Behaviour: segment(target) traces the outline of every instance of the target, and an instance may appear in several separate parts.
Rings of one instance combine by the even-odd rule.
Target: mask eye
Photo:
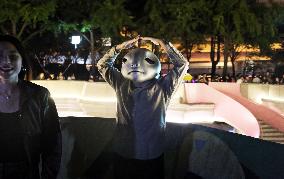
[[[126,63],[127,59],[125,58],[123,58],[122,61],[124,63]]]
[[[146,61],[150,64],[155,64],[155,61],[154,61],[149,58],[145,58]]]

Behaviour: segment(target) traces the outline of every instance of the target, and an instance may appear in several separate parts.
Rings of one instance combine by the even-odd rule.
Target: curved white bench
[[[224,122],[235,128],[243,134],[255,137],[259,137],[259,127],[253,115],[237,102],[224,95],[218,94],[220,93],[204,84],[188,84],[181,84],[180,86],[172,98],[168,108],[166,120],[167,122],[190,123],[212,123],[215,121]],[[33,81],[33,82],[49,89],[53,98],[54,98],[58,111],[60,117],[69,116],[79,116],[83,117],[87,116],[91,117],[116,118],[116,95],[113,89],[105,82],[94,82],[78,81],[58,80],[54,81],[50,80],[46,81]],[[227,104],[234,106],[237,110],[232,114],[228,116],[228,109],[231,107]]]
[[[37,81],[31,81],[37,84],[48,88],[56,104],[58,112],[61,117],[70,116],[90,116],[95,117],[116,118],[116,95],[114,91],[107,83],[103,82],[70,81],[62,80],[39,80]],[[185,92],[182,84],[177,90],[171,100],[169,107],[168,106],[166,121],[170,122],[181,123],[205,123],[212,122],[218,120],[217,117],[213,118],[214,114],[214,109],[215,105],[213,103],[187,104],[184,103],[185,99]]]

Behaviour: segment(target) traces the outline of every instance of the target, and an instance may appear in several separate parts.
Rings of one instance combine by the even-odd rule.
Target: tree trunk
[[[232,67],[232,75],[235,79],[235,60],[231,59]]]
[[[220,62],[221,54],[221,37],[219,34],[217,37],[217,54],[216,65]]]
[[[93,64],[97,64],[97,62],[95,58],[95,54],[94,39],[94,35],[93,30],[90,30],[90,52],[92,63]]]
[[[211,74],[211,79],[213,79],[216,74],[217,64],[215,61],[213,63],[212,61]]]
[[[211,72],[211,77],[212,79],[215,75],[216,71],[215,54],[215,38],[212,36],[211,35],[211,40],[210,44],[211,46],[210,55],[211,65],[212,63]]]
[[[1,32],[4,34],[9,34],[9,33],[2,25],[0,28],[1,28]]]
[[[219,34],[217,37],[217,57],[215,63],[215,69],[220,61],[221,55],[221,38]]]
[[[191,58],[192,53],[193,45],[191,42],[188,48],[188,54],[187,58],[189,59],[187,59],[189,63]]]
[[[232,70],[232,76],[235,78],[236,77],[235,72],[235,63],[237,56],[237,54],[234,47],[230,49],[232,49],[232,52],[229,53],[231,53],[230,60],[231,58]]]
[[[221,53],[220,51],[221,47],[220,42],[221,44],[221,39],[219,35],[217,37],[217,42],[216,41],[216,37],[211,36],[211,46],[210,57],[212,66],[211,71],[211,78],[213,78],[216,74],[216,72],[217,66],[220,61],[220,53]],[[216,42],[217,44],[217,48],[216,59],[215,58],[215,54]]]
[[[224,38],[224,52],[223,50],[224,61],[223,72],[222,76],[225,77],[227,74],[227,68],[229,53],[228,55],[229,50],[228,49],[228,43],[229,45],[228,40],[227,38]]]
[[[232,45],[230,55],[230,57],[232,65],[232,75],[235,79],[236,78],[236,74],[235,65],[236,60],[240,54],[240,50],[239,52],[238,49],[239,45]]]
[[[17,33],[16,22],[12,21],[12,35],[16,37],[17,37]]]
[[[19,33],[17,35],[18,38],[22,38],[21,37],[25,29],[28,24],[27,22],[24,22],[21,28],[20,29]]]
[[[185,45],[186,55],[187,61],[189,61],[190,55],[189,56],[189,52],[188,49],[189,51],[188,41],[189,40],[185,39]]]
[[[23,45],[27,44],[28,41],[38,34],[39,34],[44,31],[46,30],[46,28],[42,28],[42,29],[35,31],[30,34],[25,38],[23,39],[24,38],[21,39],[23,44],[25,44]]]

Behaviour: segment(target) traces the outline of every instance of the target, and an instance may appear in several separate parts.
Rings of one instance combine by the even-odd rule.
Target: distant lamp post
[[[79,36],[72,36],[71,39],[71,44],[74,44],[75,46],[75,50],[77,47],[77,46],[81,41],[81,37]]]

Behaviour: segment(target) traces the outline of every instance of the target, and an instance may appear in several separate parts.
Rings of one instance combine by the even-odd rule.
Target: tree
[[[171,0],[164,1],[160,0],[148,0],[145,5],[144,10],[145,15],[138,19],[137,24],[142,26],[137,28],[141,35],[153,36],[167,40],[177,40],[182,43],[182,46],[185,47],[185,51],[187,59],[190,60],[191,56],[191,52],[194,44],[200,43],[204,41],[204,37],[203,32],[205,28],[204,21],[204,10],[206,13],[207,10],[205,5],[205,1],[201,0],[202,1],[195,0],[195,1]]]
[[[210,11],[207,12],[207,17],[206,15],[207,22],[206,20],[207,24],[205,34],[206,36],[210,37],[210,51],[211,71],[211,78],[213,79],[216,73],[216,68],[219,62],[220,62],[221,54],[221,48],[222,38],[220,33],[222,26],[223,16],[221,15],[222,11],[222,9],[218,8],[219,2],[218,0],[211,0],[213,1],[208,1],[207,7],[208,6],[210,10]]]
[[[268,55],[271,51],[271,44],[277,41],[279,36],[277,34],[277,20],[279,20],[282,14],[283,16],[283,8],[279,8],[279,4],[273,4],[272,6],[268,6],[264,4],[258,3],[253,0],[248,1],[241,1],[238,3],[239,9],[234,11],[232,14],[236,23],[240,26],[235,25],[235,30],[231,30],[228,34],[230,38],[227,37],[231,43],[229,43],[229,51],[231,55],[231,59],[232,65],[235,60],[237,55],[239,54],[236,49],[241,45],[250,46],[256,47],[260,49],[260,55]],[[233,66],[233,74],[234,72],[234,64]]]
[[[29,0],[31,1],[15,0],[12,1],[8,0],[0,0],[0,29],[3,34],[9,34],[21,39],[24,44],[33,37],[38,34],[42,32],[48,28],[49,20],[55,12],[56,6],[56,0],[44,1],[35,1]]]
[[[280,35],[278,31],[278,26],[284,22],[284,14],[283,7],[273,3],[269,5],[265,4],[258,3],[251,7],[257,19],[260,23],[259,33],[251,38],[248,38],[249,42],[252,46],[259,47],[261,56],[262,55],[266,55],[270,56],[272,53],[271,44],[275,42],[281,42]]]
[[[242,50],[244,50],[244,46],[242,46],[239,44],[234,44],[233,47],[232,45],[230,50],[229,48],[229,57],[232,64],[232,76],[235,77],[236,77],[235,64],[235,62],[240,55]]]
[[[250,9],[248,5],[246,0],[226,0],[222,1],[212,1],[213,7],[213,12],[212,16],[213,20],[211,22],[212,30],[211,34],[216,35],[222,41],[223,45],[223,53],[224,59],[223,76],[227,76],[227,64],[230,57],[232,57],[231,60],[234,69],[234,63],[237,56],[238,52],[236,51],[240,45],[240,44],[244,44],[245,40],[245,36],[249,37],[250,36],[255,36],[259,34],[260,30],[260,24],[257,20],[256,16]],[[211,59],[213,66],[213,60]]]
[[[185,48],[186,56],[189,62],[191,57],[191,53],[194,46],[195,45],[205,42],[205,30],[207,26],[207,14],[210,10],[207,5],[207,2],[204,0],[195,0],[190,2],[186,1],[172,1],[165,7],[168,11],[167,14],[169,14],[171,20],[168,24],[167,29],[174,32],[173,37],[181,37],[181,42]]]
[[[233,60],[231,59],[232,63],[234,63],[236,55],[237,54],[235,50],[236,50],[238,46],[244,42],[244,33],[248,32],[250,34],[248,35],[254,34],[258,34],[259,24],[256,20],[255,16],[250,10],[245,0],[236,0],[234,1],[228,1],[224,3],[223,9],[227,8],[227,11],[224,11],[223,15],[224,19],[222,23],[222,28],[223,26],[221,33],[223,37],[224,43],[224,48],[223,53],[224,57],[224,61],[223,76],[226,76],[227,72],[227,66],[228,60],[231,54],[233,58]]]
[[[95,50],[95,42],[99,41],[101,45],[101,37],[118,37],[119,32],[123,25],[131,22],[128,12],[124,7],[125,0],[115,0],[117,1],[109,0],[101,1],[84,0],[79,2],[75,1],[69,1],[67,0],[60,8],[61,11],[58,11],[58,15],[60,19],[58,26],[59,31],[71,32],[73,31],[78,33],[89,43],[90,47],[90,51],[92,60],[95,60],[94,56]],[[73,14],[74,10],[77,13]],[[65,17],[67,13],[69,16]],[[68,9],[65,9],[67,5]]]
[[[167,3],[161,0],[148,0],[144,3],[140,3],[141,7],[135,7],[131,9],[133,17],[135,23],[131,27],[136,30],[139,35],[144,36],[151,36],[162,39],[167,40],[165,41],[170,40],[171,33],[166,30],[168,22],[166,20],[166,13],[165,4]],[[152,44],[152,51],[158,55],[159,57],[160,52],[161,52],[158,46]],[[135,13],[136,9],[138,9],[138,13]],[[143,13],[140,12],[143,11]]]
[[[213,79],[213,78],[216,74],[216,68],[219,62],[220,62],[221,54],[221,39],[220,35],[214,36],[213,34],[210,39],[210,53],[211,69],[211,79]]]

